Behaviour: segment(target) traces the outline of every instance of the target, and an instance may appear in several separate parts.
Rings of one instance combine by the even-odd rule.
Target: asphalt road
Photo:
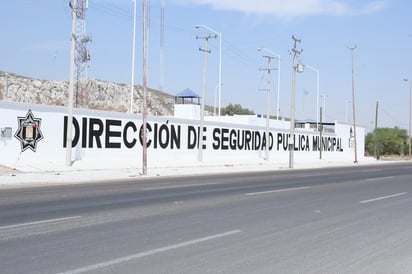
[[[76,185],[0,190],[0,273],[257,273],[412,273],[412,163],[394,163],[369,166],[293,171],[282,171],[176,178],[154,178],[125,182],[113,182]]]

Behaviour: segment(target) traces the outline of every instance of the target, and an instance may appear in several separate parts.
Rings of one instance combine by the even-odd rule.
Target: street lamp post
[[[199,139],[198,160],[198,161],[202,161],[203,159],[203,149],[204,139],[203,141],[204,133],[204,111],[205,105],[206,83],[207,61],[207,55],[211,52],[208,47],[208,43],[210,38],[215,38],[218,36],[216,35],[214,36],[208,35],[203,37],[199,36],[196,36],[196,39],[204,39],[205,41],[205,49],[199,48],[199,51],[204,52],[203,72],[202,89],[202,99],[200,117]]]
[[[301,66],[296,63],[296,60],[298,56],[303,51],[297,49],[297,44],[301,42],[301,40],[297,38],[293,35],[292,37],[294,44],[292,51],[293,58],[292,69],[292,81],[291,104],[290,124],[289,155],[289,168],[293,168],[294,164],[294,149],[295,145],[294,141],[295,129],[295,104],[296,82],[296,72],[301,72],[303,71]]]
[[[270,50],[266,48],[258,48],[259,51],[263,50],[275,56],[278,60],[278,66],[277,83],[277,107],[276,105],[277,110],[276,115],[276,119],[279,120],[280,112],[280,61],[281,59],[279,54],[277,54],[271,50]]]
[[[271,59],[274,59],[275,57],[267,55],[268,56],[263,56],[268,59],[267,68],[264,70],[267,70],[268,74],[267,79],[267,98],[266,119],[266,126],[265,137],[266,141],[265,150],[265,158],[268,162],[269,158],[269,150],[270,142],[269,131],[270,111],[270,86],[271,86],[270,82],[271,78],[270,75],[270,71],[272,70],[270,66]],[[280,60],[280,56],[267,49],[263,48],[258,48],[259,51],[263,50],[271,54],[276,55],[277,55],[279,60]]]
[[[354,77],[354,51],[357,47],[356,45],[353,47],[348,47],[349,50],[351,50],[352,68],[352,100],[353,120],[353,124],[354,144],[354,163],[358,163],[357,158],[357,143],[356,124],[356,120],[355,101],[355,96]]]
[[[316,72],[317,78],[317,93],[316,112],[317,130],[319,130],[319,99],[320,94],[319,93],[319,69],[313,67],[309,65],[306,64],[303,66],[307,67],[312,70]]]
[[[148,9],[147,0],[143,0],[143,42],[143,90],[142,121],[142,130],[141,134],[142,138],[142,174],[147,176],[147,68],[148,46]]]
[[[329,96],[326,94],[321,94],[320,96],[322,100],[323,104],[323,122],[326,122],[326,98]]]
[[[407,78],[405,78],[404,81],[409,82],[410,86],[410,90],[409,107],[409,121],[408,144],[408,156],[410,159],[411,155],[411,121],[412,103],[412,81],[411,81]]]
[[[133,113],[133,99],[134,87],[135,67],[135,58],[136,38],[136,11],[137,9],[136,4],[136,0],[134,0],[134,13],[133,28],[133,32],[132,51],[132,61],[131,78],[130,97],[130,103],[129,112],[132,113]]]
[[[74,72],[75,62],[76,32],[76,28],[77,10],[76,1],[73,1],[72,6],[72,25],[71,40],[70,63],[70,76],[69,87],[68,110],[67,134],[66,141],[66,159],[65,163],[67,167],[72,165],[71,159],[72,145],[72,141],[73,135],[72,137],[73,117],[73,104],[74,82]]]
[[[218,83],[219,81],[218,88],[219,86],[218,91],[218,115],[220,118],[221,114],[221,94],[222,80],[221,76],[222,72],[222,33],[218,32],[211,28],[206,25],[197,25],[194,27],[198,28],[202,27],[212,32],[216,35],[219,36],[219,76]]]

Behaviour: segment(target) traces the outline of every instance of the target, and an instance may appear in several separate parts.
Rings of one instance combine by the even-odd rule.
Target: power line
[[[407,125],[404,123],[393,117],[390,113],[390,112],[385,109],[382,105],[382,102],[379,107],[379,108],[386,116],[388,118],[394,122],[394,123],[399,125],[402,126],[406,127]]]
[[[127,19],[127,22],[129,19],[133,19],[133,13],[130,9],[126,9],[118,7],[118,5],[115,5],[99,1],[92,1],[93,3],[93,10],[99,11],[106,14],[111,15],[111,16],[123,19]]]

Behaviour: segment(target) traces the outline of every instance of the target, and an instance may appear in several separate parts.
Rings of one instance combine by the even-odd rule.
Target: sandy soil
[[[0,176],[3,175],[7,175],[19,173],[21,172],[15,169],[0,165]]]

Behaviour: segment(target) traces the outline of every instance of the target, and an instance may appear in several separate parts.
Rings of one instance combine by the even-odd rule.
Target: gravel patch
[[[21,172],[15,169],[8,167],[0,165],[0,176],[3,175],[9,175],[14,174],[21,173]]]

